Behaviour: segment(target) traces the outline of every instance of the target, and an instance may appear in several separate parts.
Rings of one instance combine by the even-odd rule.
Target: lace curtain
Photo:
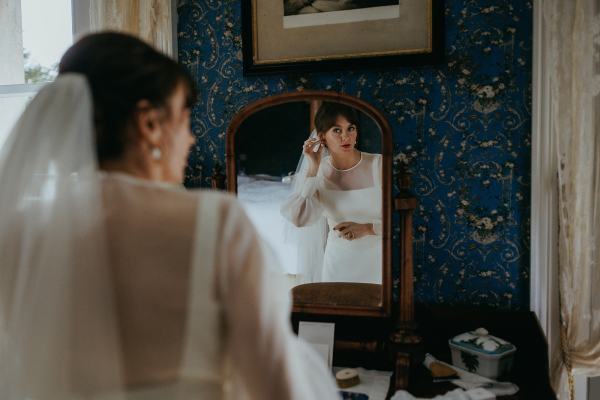
[[[90,29],[94,31],[109,29],[128,32],[141,38],[163,52],[171,56],[174,54],[173,43],[172,8],[171,1],[165,0],[90,0]]]
[[[543,45],[545,50],[544,65],[550,93],[549,132],[541,132],[552,136],[557,145],[559,217],[558,251],[561,335],[562,354],[552,373],[554,387],[560,399],[573,399],[573,375],[600,375],[600,152],[600,0],[540,0],[539,4],[543,9]]]

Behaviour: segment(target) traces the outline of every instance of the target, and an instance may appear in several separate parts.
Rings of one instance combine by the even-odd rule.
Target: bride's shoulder
[[[236,207],[238,206],[238,202],[237,198],[233,195],[227,192],[213,190],[207,189],[193,189],[185,192],[195,197],[197,201],[209,201],[216,205],[227,208]]]
[[[365,160],[373,162],[380,162],[381,158],[382,160],[382,155],[378,153],[374,153],[362,152],[362,156]]]
[[[210,203],[210,206],[215,208],[215,212],[220,213],[222,216],[244,214],[243,207],[235,195],[227,192],[205,189],[195,189],[187,191],[190,195],[195,196],[196,201],[199,203]]]
[[[242,206],[235,196],[226,192],[218,191],[207,189],[181,189],[176,191],[170,190],[163,192],[161,209],[167,209],[166,213],[177,219],[195,219],[200,211],[205,215],[208,213],[216,217],[220,225],[227,226],[236,226],[245,225],[247,218]]]
[[[109,204],[123,206],[131,205],[133,207],[146,209],[151,213],[155,213],[163,215],[182,216],[195,213],[200,203],[210,202],[211,206],[223,212],[236,207],[237,199],[229,193],[205,189],[187,189],[181,185],[165,184],[137,179],[126,176],[109,176],[104,182],[104,195],[108,196]]]

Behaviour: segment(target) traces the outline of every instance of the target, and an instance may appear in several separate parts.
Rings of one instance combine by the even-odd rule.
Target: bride
[[[304,233],[298,242],[299,252],[309,253],[308,257],[299,257],[299,263],[306,270],[303,282],[357,282],[382,284],[381,189],[381,155],[362,152],[356,149],[358,130],[358,114],[353,108],[339,103],[323,102],[315,116],[316,133],[303,143],[301,166],[296,176],[295,189],[281,208],[282,215]]]
[[[292,333],[289,320],[289,301],[271,255],[235,199],[225,194],[184,190],[181,184],[189,150],[195,140],[190,131],[190,107],[194,98],[194,86],[185,69],[136,38],[115,32],[86,36],[69,49],[60,62],[58,79],[40,90],[17,123],[0,153],[0,364],[0,398],[5,400],[126,399],[338,399],[334,383],[323,361]]]

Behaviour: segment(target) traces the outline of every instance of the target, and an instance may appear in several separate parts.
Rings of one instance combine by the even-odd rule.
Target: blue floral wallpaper
[[[531,129],[532,9],[532,0],[445,0],[445,59],[442,65],[419,67],[399,67],[326,73],[286,74],[247,78],[242,75],[241,26],[241,3],[237,0],[185,0],[179,2],[178,44],[180,60],[193,75],[199,87],[200,101],[193,111],[193,130],[198,140],[190,159],[186,185],[193,187],[206,185],[216,163],[224,165],[226,128],[231,119],[245,104],[269,95],[306,89],[318,89],[342,92],[364,99],[379,108],[394,128],[395,164],[406,163],[413,174],[413,189],[420,202],[414,220],[415,295],[418,302],[479,305],[507,309],[527,309],[529,304],[530,149]]]

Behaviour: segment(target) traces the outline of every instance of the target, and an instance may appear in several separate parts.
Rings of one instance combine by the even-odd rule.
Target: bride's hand
[[[339,232],[341,237],[347,240],[353,240],[361,238],[365,236],[372,235],[376,235],[372,223],[363,224],[352,222],[343,222],[336,225],[333,229]]]
[[[309,170],[307,176],[311,177],[316,175],[319,167],[323,152],[324,147],[321,139],[315,138],[309,138],[304,142],[303,147],[303,154],[308,158],[309,162]],[[315,153],[314,149],[318,144],[319,146],[318,150]]]

